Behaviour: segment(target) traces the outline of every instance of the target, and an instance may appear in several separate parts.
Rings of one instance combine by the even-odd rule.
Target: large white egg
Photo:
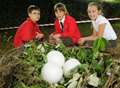
[[[65,62],[65,58],[61,52],[54,50],[50,51],[47,55],[47,60],[48,62],[52,62],[52,63],[56,64],[61,67],[63,66]]]
[[[63,77],[63,72],[62,68],[54,64],[49,62],[50,63],[46,63],[43,67],[41,71],[41,75],[43,79],[44,80],[51,84],[56,83],[58,83]]]
[[[69,58],[69,60],[67,60],[63,66],[63,71],[65,76],[68,77],[73,73],[74,73],[73,70],[75,70],[73,69],[78,70],[76,69],[75,68],[79,66],[80,64],[80,63],[77,59],[73,58]]]

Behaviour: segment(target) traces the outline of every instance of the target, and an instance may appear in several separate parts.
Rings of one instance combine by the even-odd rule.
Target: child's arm
[[[91,36],[85,37],[85,41],[92,40],[94,40],[99,37],[102,37],[104,32],[105,24],[100,24],[98,28],[98,32],[97,33],[93,27],[93,34]]]
[[[44,37],[44,34],[39,32],[36,32],[36,39],[40,39]]]
[[[84,41],[86,41],[95,40],[96,38],[96,34],[97,34],[94,28],[93,31],[92,35],[85,37],[83,37]]]
[[[25,42],[33,39],[32,28],[32,26],[30,25],[25,25],[21,31],[20,34],[21,36],[21,40]]]
[[[105,24],[100,24],[98,28],[100,30],[98,31],[96,36],[98,37],[102,37],[104,32],[105,26]]]
[[[54,27],[55,31],[51,34],[61,34],[61,31],[59,30],[61,30],[59,26],[59,21],[57,19],[54,23],[54,25],[55,29]]]
[[[44,37],[44,35],[41,31],[38,25],[35,31],[36,33],[35,32],[36,36],[35,37],[36,39],[40,39]]]
[[[80,38],[78,42],[78,44],[82,45],[86,42],[84,41],[90,41],[95,40],[96,34],[96,32],[94,28],[93,29],[93,33],[89,36]]]

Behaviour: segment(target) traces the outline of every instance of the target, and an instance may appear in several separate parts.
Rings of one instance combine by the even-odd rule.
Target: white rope
[[[4,28],[0,28],[0,31],[3,30],[16,29],[19,27],[6,27]],[[53,26],[55,24],[52,23],[48,23],[50,24],[40,24],[39,26],[43,27],[48,26]],[[86,20],[82,21],[76,21],[76,23],[88,23],[92,21],[90,20]],[[117,21],[115,20],[120,20],[120,18],[111,18],[107,19],[111,21],[114,20]]]

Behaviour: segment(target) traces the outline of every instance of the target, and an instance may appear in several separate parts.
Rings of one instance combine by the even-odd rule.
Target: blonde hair
[[[66,15],[69,15],[68,10],[67,10],[65,5],[62,3],[58,3],[54,5],[54,11],[57,12],[58,10],[63,11],[64,11]]]
[[[96,6],[98,10],[100,13],[101,14],[103,15],[103,11],[102,13],[103,9],[100,3],[95,2],[91,2],[87,5],[89,6],[87,7]]]

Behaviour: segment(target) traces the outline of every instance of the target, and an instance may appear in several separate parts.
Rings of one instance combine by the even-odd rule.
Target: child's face
[[[33,10],[30,14],[29,12],[29,16],[33,22],[35,22],[39,21],[40,17],[40,11],[38,10]]]
[[[57,10],[55,13],[56,17],[60,20],[63,20],[61,19],[65,16],[65,12],[60,10]]]
[[[96,20],[97,16],[99,15],[100,11],[99,12],[97,6],[93,6],[95,5],[91,6],[88,6],[87,13],[88,11],[88,15],[91,20]]]

